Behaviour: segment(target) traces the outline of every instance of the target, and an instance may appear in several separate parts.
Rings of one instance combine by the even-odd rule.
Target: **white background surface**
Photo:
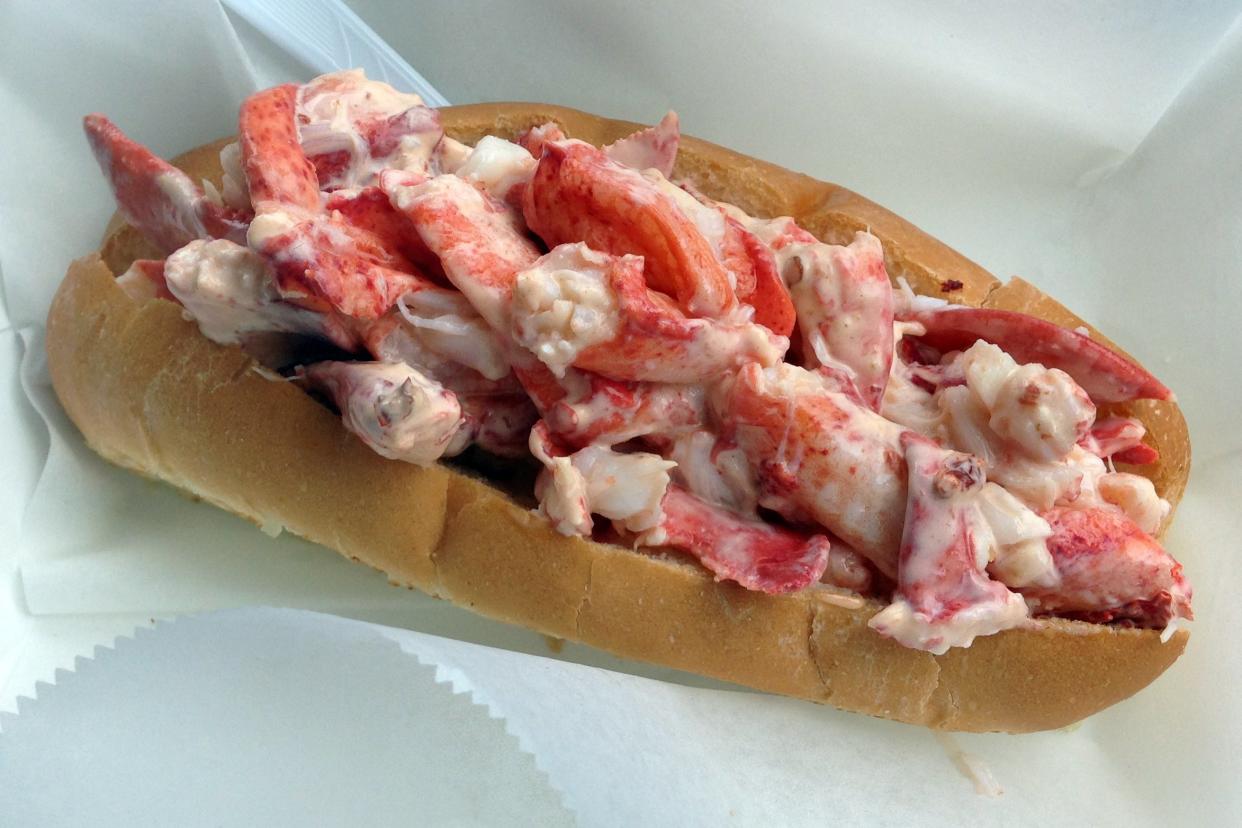
[[[686,131],[852,187],[898,211],[1003,276],[1020,272],[1100,326],[1177,389],[1192,428],[1197,460],[1190,490],[1167,541],[1198,587],[1194,633],[1188,654],[1150,689],[1069,733],[961,738],[1007,789],[1002,800],[978,799],[926,732],[784,700],[659,684],[552,662],[467,651],[441,652],[433,662],[497,711],[585,822],[604,825],[621,815],[822,822],[822,816],[955,824],[969,819],[1133,825],[1239,821],[1240,712],[1232,693],[1242,674],[1232,632],[1242,620],[1236,604],[1241,444],[1234,425],[1242,398],[1233,332],[1242,320],[1242,95],[1242,37],[1235,3],[1103,3],[978,6],[968,3],[781,4],[758,18],[752,4],[545,3],[355,4],[361,13],[451,101],[545,99],[646,122],[675,106]],[[94,13],[21,1],[6,6],[0,65],[0,107],[13,121],[0,162],[0,262],[11,330],[0,321],[0,372],[7,415],[0,418],[0,564],[12,602],[0,602],[0,703],[8,708],[60,665],[159,615],[256,603],[306,607],[545,654],[541,640],[384,585],[382,578],[295,539],[270,540],[243,524],[105,466],[84,450],[49,398],[36,359],[27,362],[30,393],[52,425],[50,433],[18,393],[19,328],[37,353],[37,325],[68,258],[91,249],[111,207],[78,129],[80,114],[99,108],[166,155],[231,131],[237,102],[255,85],[302,77],[310,70],[212,2],[118,3]],[[333,632],[308,632],[295,652],[312,661],[331,651]],[[365,692],[338,711],[346,723],[369,707]],[[613,665],[608,658],[570,646],[563,657]],[[383,694],[414,680],[394,674],[371,692]],[[166,727],[152,750],[172,750],[180,736]]]

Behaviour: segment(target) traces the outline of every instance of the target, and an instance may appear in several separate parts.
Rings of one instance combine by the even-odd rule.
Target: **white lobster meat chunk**
[[[727,509],[740,515],[753,518],[757,515],[759,493],[745,454],[737,447],[723,442],[713,433],[703,429],[696,429],[674,439],[668,455],[677,465],[675,475],[679,484],[693,494],[707,502]]]
[[[1029,616],[1024,598],[988,577],[985,570],[993,541],[992,532],[977,503],[985,481],[981,467],[973,457],[941,448],[926,438],[907,431],[901,438],[908,470],[909,493],[898,568],[898,587],[894,602],[871,618],[868,626],[906,646],[941,655],[953,646],[968,647],[975,638],[1017,626]]]
[[[538,357],[560,378],[570,365],[618,380],[682,383],[704,382],[723,372],[752,361],[771,366],[782,357],[788,341],[751,322],[687,317],[666,298],[647,287],[641,257],[600,253],[581,243],[559,245],[517,276],[513,311],[515,339]]]
[[[247,248],[226,240],[203,241],[198,239],[187,244],[168,257],[164,267],[164,278],[168,289],[187,310],[207,338],[222,344],[242,343],[247,335],[260,332],[278,332],[325,336],[328,316],[282,301],[263,257]]]
[[[505,345],[461,293],[445,290],[423,290],[407,294],[398,301],[397,307],[404,320],[417,331],[417,336],[426,347],[445,358],[470,368],[490,380],[500,380],[512,373]]]
[[[874,410],[879,409],[889,377],[894,348],[893,309],[893,292],[886,273],[883,251],[878,239],[869,233],[859,232],[849,246],[792,242],[782,249],[782,275],[788,286],[797,314],[797,323],[802,336],[804,361],[807,368],[823,367],[842,373],[851,380],[863,401]]]
[[[484,136],[461,164],[453,170],[456,175],[481,187],[498,199],[505,199],[515,185],[529,181],[535,169],[537,162],[528,151],[519,145],[494,136]]]
[[[654,529],[663,517],[661,503],[670,483],[669,472],[676,464],[657,455],[643,452],[620,453],[603,446],[592,445],[567,455],[559,452],[545,426],[541,423],[531,430],[530,451],[546,467],[536,487],[542,510],[563,535],[589,535],[592,527],[591,514],[597,514],[613,521],[624,531],[639,533]]]
[[[1095,407],[1086,393],[1065,372],[1035,364],[1020,365],[997,346],[980,340],[962,354],[961,361],[967,385],[989,413],[988,423],[993,433],[1027,457],[1039,461],[1054,461],[1064,458],[1076,444],[1088,434],[1095,417]]]
[[[1171,504],[1158,495],[1151,480],[1136,474],[1121,472],[1113,472],[1100,476],[1097,486],[1100,500],[1117,507],[1124,513],[1145,533],[1153,535],[1158,532],[1171,511]]]
[[[443,133],[438,111],[425,106],[419,95],[399,92],[386,83],[367,79],[361,70],[353,69],[322,75],[297,90],[298,133],[303,150],[314,165],[322,188],[329,190],[372,186],[383,169],[394,169],[425,173]]]
[[[1045,541],[1053,532],[1046,521],[1002,487],[993,482],[986,482],[977,495],[977,505],[988,525],[995,542],[995,555],[988,570],[1006,586],[1015,588],[1033,585],[1056,586],[1058,575]]]

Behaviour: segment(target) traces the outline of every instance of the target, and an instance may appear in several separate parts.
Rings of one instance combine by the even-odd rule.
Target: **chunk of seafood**
[[[527,225],[550,246],[573,242],[584,242],[593,249],[620,255],[626,253],[644,256],[648,285],[673,297],[684,312],[692,316],[720,317],[737,306],[729,276],[705,238],[669,197],[641,174],[613,162],[599,150],[583,142],[565,141],[546,144],[535,173],[523,196],[523,208]]]
[[[704,382],[725,371],[753,361],[768,366],[780,361],[788,342],[760,326],[743,321],[688,318],[666,298],[648,288],[643,273],[643,260],[635,256],[616,256],[593,251],[583,243],[561,245],[518,274],[513,309],[515,338],[560,377],[570,365],[621,380],[681,383]]]
[[[386,193],[376,185],[356,189],[335,191],[326,196],[325,209],[334,220],[338,218],[353,227],[366,232],[379,245],[393,256],[393,260],[397,262],[403,257],[434,281],[448,285],[438,259],[426,246],[410,221],[393,207]]]
[[[941,655],[953,646],[968,647],[976,638],[1016,626],[1028,617],[1028,608],[1021,596],[988,577],[985,570],[994,540],[976,501],[985,481],[983,472],[974,457],[940,448],[931,440],[908,431],[901,436],[908,473],[909,492],[898,567],[898,587],[894,601],[868,621],[868,626],[906,646]]]
[[[340,409],[344,425],[381,456],[425,466],[443,457],[458,454],[469,444],[470,434],[456,396],[415,369],[400,363],[352,362],[327,361],[313,364],[305,369],[303,376],[305,382],[326,392]]]
[[[847,395],[831,390],[821,375],[783,363],[767,370],[753,363],[743,368],[729,387],[712,399],[718,419],[732,428],[730,436],[749,458],[759,483],[763,504],[795,520],[806,514],[872,561],[887,576],[895,578],[906,498],[905,466],[900,439],[903,428],[852,401]]]
[[[218,238],[244,243],[250,215],[226,207],[206,197],[201,188],[187,175],[129,138],[104,115],[94,114],[85,117],[83,123],[87,138],[97,162],[107,179],[121,214],[125,220],[166,254],[193,240]]]
[[[408,217],[426,245],[439,259],[447,277],[495,331],[508,335],[511,328],[511,312],[517,273],[533,264],[539,257],[540,251],[517,227],[511,212],[504,203],[487,195],[456,175],[441,175],[428,179],[388,170],[381,177],[381,185],[395,208]]]
[[[894,350],[893,300],[880,243],[872,234],[859,232],[849,246],[831,245],[818,242],[791,242],[783,247],[783,275],[797,312],[798,326],[802,339],[803,364],[810,369],[823,366],[849,377],[864,403],[873,410],[879,409],[889,377]]]
[[[196,239],[170,255],[164,264],[164,277],[168,290],[188,311],[205,337],[222,344],[243,343],[248,335],[261,332],[276,332],[302,334],[326,338],[347,349],[355,346],[356,340],[348,328],[326,315],[283,301],[275,287],[272,275],[262,257],[247,248],[226,240],[204,241]]]
[[[744,519],[725,509],[707,503],[675,486],[670,486],[662,502],[663,518],[658,528],[643,538],[646,544],[668,546],[688,552],[719,579],[733,581],[748,589],[777,594],[797,591],[819,581],[828,567],[830,548],[829,538],[821,534],[807,534],[761,521]]]
[[[314,212],[321,208],[321,200],[317,173],[300,145],[295,115],[298,87],[293,84],[284,84],[253,94],[242,103],[239,116],[239,140],[242,162],[251,200],[257,213],[293,208]]]
[[[497,199],[505,200],[516,185],[527,183],[533,175],[537,162],[526,149],[516,144],[491,135],[481,138],[461,165],[454,170],[455,174],[481,188]]]
[[[706,419],[705,391],[701,386],[659,383],[638,383],[613,380],[597,375],[571,369],[563,380],[557,380],[545,366],[536,362],[537,370],[515,364],[515,372],[544,414],[546,420],[559,439],[577,447],[597,443],[613,445],[637,438],[655,435],[667,438],[702,426]]]
[[[426,173],[443,132],[438,111],[424,105],[419,95],[398,92],[386,83],[367,79],[361,70],[354,69],[323,75],[300,87],[295,98],[299,138],[305,153],[315,169],[320,189],[329,191],[375,185],[379,171],[389,168]]]
[[[249,245],[263,255],[272,266],[281,295],[290,301],[320,310],[334,309],[347,316],[365,321],[379,318],[405,294],[432,286],[430,280],[418,273],[409,261],[387,249],[373,234],[328,214],[278,210],[261,210],[249,227]]]
[[[656,126],[640,130],[603,148],[604,153],[611,159],[624,166],[637,170],[656,169],[666,178],[671,177],[680,142],[679,118],[675,112],[669,111]]]
[[[676,465],[654,454],[643,452],[622,453],[595,444],[568,454],[561,448],[545,424],[540,421],[530,432],[530,451],[545,467],[536,486],[542,509],[562,534],[589,535],[593,525],[591,515],[596,514],[613,521],[619,530],[638,533],[654,529],[664,519],[661,504],[669,485],[669,470]]]
[[[1019,363],[1036,363],[1066,372],[1097,403],[1120,402],[1136,399],[1172,400],[1173,394],[1145,369],[1081,333],[1026,314],[1006,310],[946,305],[935,309],[904,312],[898,316],[906,321],[916,321],[924,327],[923,342],[944,352],[964,350],[980,340],[998,345]]]
[[[1089,434],[1079,441],[1082,446],[1092,453],[1102,458],[1110,458],[1114,461],[1136,465],[1144,465],[1153,463],[1159,460],[1159,453],[1155,448],[1141,442],[1147,430],[1138,419],[1126,417],[1110,417],[1095,422],[1091,427]]]
[[[1140,627],[1162,628],[1175,618],[1193,618],[1190,610],[1191,588],[1182,576],[1182,568],[1159,544],[1119,510],[1056,508],[1042,514],[1054,531],[1047,543],[1060,576],[1060,584],[1054,588],[1033,587],[1021,590],[1034,610],[1099,623],[1121,620]]]

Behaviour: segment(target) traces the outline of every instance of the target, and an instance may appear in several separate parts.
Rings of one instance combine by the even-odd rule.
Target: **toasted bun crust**
[[[412,586],[490,617],[615,653],[863,713],[947,730],[1024,732],[1062,727],[1130,696],[1162,673],[1183,651],[1188,635],[1180,630],[1164,645],[1156,632],[1050,619],[988,637],[939,657],[903,647],[872,632],[865,623],[881,607],[824,587],[782,597],[749,592],[692,565],[555,533],[542,519],[489,483],[445,465],[425,469],[384,459],[352,437],[333,414],[293,386],[261,370],[240,349],[213,344],[169,301],[135,302],[116,286],[113,275],[151,251],[132,229],[114,220],[100,253],[73,262],[48,314],[47,347],[53,384],[67,412],[95,451],[118,465],[163,481],[262,525],[275,524],[387,573],[393,584]],[[940,280],[960,280],[954,301],[1020,309],[1072,327],[1082,321],[1020,279],[1003,286],[991,274],[884,209],[851,192],[691,138],[683,138],[675,174],[689,178],[707,193],[762,216],[791,215],[825,241],[847,242],[856,229],[869,228],[885,244],[890,274],[905,276],[916,291],[940,296]],[[447,133],[470,143],[487,133],[510,137],[526,127],[555,120],[571,135],[600,145],[629,133],[637,126],[550,105],[509,103],[442,109]],[[1175,404],[1145,402],[1127,406],[1145,421],[1163,460],[1147,472],[1171,502],[1181,497],[1190,464],[1185,422]],[[218,142],[182,156],[176,163],[195,177],[219,179]]]

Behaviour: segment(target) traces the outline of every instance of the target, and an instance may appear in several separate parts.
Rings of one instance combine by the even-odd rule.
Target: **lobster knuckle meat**
[[[907,431],[901,438],[908,472],[909,499],[906,508],[898,570],[898,586],[895,601],[868,621],[873,629],[910,647],[942,655],[951,646],[969,646],[976,636],[990,635],[1023,622],[1029,613],[1021,596],[989,578],[985,570],[993,540],[986,521],[976,502],[985,480],[973,457],[941,448],[933,441]]]
[[[678,383],[704,382],[721,373],[754,360],[770,366],[781,358],[787,343],[761,326],[742,321],[688,318],[663,296],[647,288],[643,272],[643,260],[635,256],[614,256],[593,251],[581,243],[560,245],[518,276],[514,310],[515,338],[561,376],[569,365],[620,380]]]

